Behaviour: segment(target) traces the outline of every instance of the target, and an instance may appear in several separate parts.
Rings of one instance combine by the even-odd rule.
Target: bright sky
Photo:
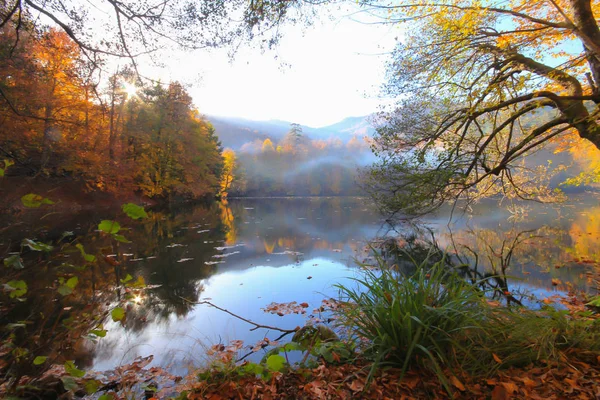
[[[200,111],[206,114],[240,117],[257,120],[279,119],[316,127],[323,126],[337,122],[346,117],[366,115],[377,110],[380,85],[383,81],[386,61],[400,32],[397,27],[358,23],[356,19],[365,20],[366,16],[356,15],[350,17],[348,11],[337,11],[334,21],[326,20],[311,27],[286,27],[284,38],[276,50],[261,54],[257,48],[242,49],[232,63],[227,56],[226,50],[179,55],[171,54],[168,63],[169,67],[162,72],[162,80],[179,80],[190,85],[188,89]]]

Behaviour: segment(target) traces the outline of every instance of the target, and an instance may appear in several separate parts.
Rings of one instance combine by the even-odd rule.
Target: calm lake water
[[[240,338],[249,347],[266,337],[275,340],[281,333],[264,329],[251,331],[252,326],[210,306],[189,303],[205,300],[258,323],[288,329],[304,325],[308,319],[322,317],[318,311],[323,299],[338,296],[334,285],[357,275],[355,260],[372,262],[366,249],[368,241],[375,238],[399,236],[407,227],[390,225],[370,207],[369,200],[360,198],[273,198],[269,199],[230,199],[227,204],[212,204],[151,213],[150,218],[139,222],[120,219],[119,213],[95,212],[69,219],[48,217],[47,226],[35,231],[36,239],[47,240],[58,237],[63,230],[71,230],[81,238],[86,250],[122,260],[118,268],[101,261],[98,267],[80,278],[81,288],[87,290],[86,299],[74,300],[71,307],[82,307],[92,297],[105,311],[116,307],[115,283],[129,274],[134,278],[143,277],[149,288],[137,293],[127,306],[127,319],[123,322],[113,322],[108,315],[104,321],[107,337],[94,341],[84,338],[71,351],[79,367],[104,370],[128,363],[140,356],[154,355],[153,365],[168,366],[174,373],[184,373],[190,364],[199,365],[207,360],[206,350],[213,345]],[[465,214],[455,213],[453,223],[448,225],[449,209],[425,221],[437,234],[440,247],[453,251],[478,253],[480,271],[507,275],[508,291],[529,304],[534,304],[533,296],[540,300],[571,290],[593,290],[585,272],[600,262],[600,206],[596,197],[588,193],[561,205],[521,204],[508,211],[493,201],[484,202]],[[114,218],[130,229],[122,232],[133,243],[114,246],[94,230],[100,220]],[[55,269],[47,268],[36,272],[31,301],[48,302],[43,292],[57,279]],[[293,302],[308,303],[307,313],[281,316],[263,311],[272,303]],[[76,263],[80,256],[77,251],[64,251],[64,261]],[[259,352],[252,357],[260,359],[264,353]]]

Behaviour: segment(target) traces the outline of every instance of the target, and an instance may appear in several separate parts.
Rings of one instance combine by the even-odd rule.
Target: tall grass
[[[375,270],[363,268],[361,278],[354,278],[357,287],[337,285],[343,300],[353,305],[345,308],[340,318],[356,337],[366,341],[364,348],[364,355],[373,360],[371,375],[378,368],[385,366],[401,367],[403,374],[408,368],[416,366],[433,370],[446,387],[448,381],[442,370],[454,361],[458,349],[463,354],[469,354],[457,338],[468,336],[470,332],[480,329],[487,318],[488,308],[485,304],[482,292],[449,270],[442,260],[430,266],[426,259],[419,265],[415,274],[407,276],[391,268],[383,267]]]
[[[522,366],[542,361],[565,361],[565,352],[580,348],[579,355],[597,355],[600,350],[600,324],[597,319],[577,318],[567,312],[548,308],[539,311],[493,306],[489,304],[479,282],[469,283],[454,272],[443,259],[434,263],[426,259],[415,262],[417,272],[408,276],[388,266],[380,259],[378,269],[361,268],[361,277],[353,278],[356,286],[338,284],[341,298],[348,305],[337,311],[339,319],[358,342],[363,343],[362,352],[372,363],[369,380],[378,368],[389,366],[401,368],[403,374],[410,368],[420,368],[434,372],[449,392],[447,372],[458,372],[453,369],[465,370],[473,374],[488,375],[503,367]]]

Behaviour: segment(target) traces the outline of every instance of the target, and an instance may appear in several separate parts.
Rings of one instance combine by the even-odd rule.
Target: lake
[[[282,333],[266,329],[251,330],[252,325],[208,305],[194,303],[207,301],[257,323],[287,329],[303,326],[308,320],[327,320],[327,313],[321,313],[322,300],[337,296],[336,284],[357,276],[356,260],[373,263],[367,244],[374,238],[395,237],[410,229],[402,225],[391,225],[374,210],[367,198],[291,198],[231,199],[225,203],[214,203],[152,212],[147,220],[130,221],[118,211],[100,210],[71,216],[51,215],[43,219],[33,211],[23,224],[11,231],[13,243],[19,234],[56,243],[63,231],[72,231],[77,239],[89,253],[102,254],[109,260],[79,272],[79,293],[56,302],[56,278],[70,275],[81,260],[81,254],[72,245],[63,247],[58,261],[38,259],[45,266],[36,270],[28,301],[37,303],[41,314],[76,320],[82,311],[103,314],[102,327],[107,331],[105,338],[81,337],[72,348],[65,345],[60,351],[75,359],[80,368],[104,370],[133,361],[136,357],[154,355],[153,365],[165,366],[174,373],[183,374],[189,365],[200,365],[207,360],[206,352],[213,345],[239,339],[244,341],[241,356],[263,338],[275,339]],[[449,208],[423,222],[436,233],[439,245],[451,253],[478,254],[478,271],[506,277],[506,290],[528,305],[574,290],[595,290],[586,273],[600,262],[600,206],[594,194],[574,196],[567,204],[545,205],[536,203],[518,204],[507,210],[491,200],[480,203],[466,213],[454,212],[453,222],[448,225]],[[103,219],[117,219],[124,228],[123,233],[133,243],[114,243],[98,232],[96,226]],[[264,311],[273,303],[290,303],[308,303],[305,314],[289,314]],[[126,299],[126,320],[114,323],[107,313]],[[142,276],[147,289],[117,289],[121,281],[127,281],[132,282]],[[249,357],[257,361],[265,352],[261,350]],[[3,245],[10,244],[6,235]]]

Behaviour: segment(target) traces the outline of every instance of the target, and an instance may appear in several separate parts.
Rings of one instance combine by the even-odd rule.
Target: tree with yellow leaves
[[[406,33],[395,51],[389,67],[388,93],[401,99],[391,112],[383,114],[375,146],[382,161],[371,170],[371,190],[388,211],[402,211],[409,214],[421,214],[432,211],[448,200],[462,199],[473,200],[483,196],[498,194],[511,197],[546,199],[554,195],[545,184],[550,168],[543,165],[532,165],[523,158],[562,138],[577,136],[600,149],[600,89],[600,32],[596,18],[600,13],[600,3],[589,0],[493,0],[485,2],[474,0],[442,0],[438,1],[361,2],[372,10],[385,12],[385,23],[406,23]]]

